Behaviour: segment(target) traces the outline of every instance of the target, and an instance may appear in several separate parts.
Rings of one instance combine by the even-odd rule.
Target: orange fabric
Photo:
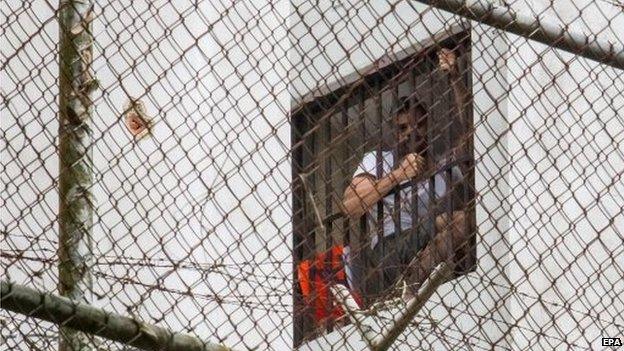
[[[326,252],[318,253],[313,260],[304,260],[298,266],[298,278],[302,293],[307,304],[312,307],[313,311],[314,320],[319,323],[329,318],[335,319],[345,314],[340,306],[333,301],[329,288],[333,284],[341,284],[348,286],[346,279],[346,275],[342,258],[343,248],[341,245],[336,245]],[[359,302],[359,297],[355,299]]]
[[[310,264],[309,260],[306,260],[301,263],[300,264],[298,268],[298,275],[301,288],[302,292],[303,295],[307,297],[310,295],[311,291],[310,281],[309,276]]]

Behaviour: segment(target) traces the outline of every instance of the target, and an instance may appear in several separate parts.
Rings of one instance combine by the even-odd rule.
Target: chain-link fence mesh
[[[624,5],[614,0],[528,0],[457,3],[453,1],[219,1],[8,1],[2,3],[2,267],[2,350],[74,349],[76,337],[85,349],[192,348],[194,339],[173,339],[165,330],[190,334],[200,340],[237,349],[367,349],[367,336],[382,338],[428,287],[425,280],[440,262],[454,269],[396,336],[391,349],[602,349],[603,339],[624,337],[624,213],[624,146],[624,80],[622,76]],[[335,284],[346,286],[359,311],[345,310],[330,289]],[[74,298],[69,306],[44,296],[31,289]]]

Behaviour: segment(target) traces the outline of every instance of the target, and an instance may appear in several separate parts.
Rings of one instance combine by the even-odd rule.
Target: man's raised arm
[[[424,159],[419,155],[415,153],[408,155],[403,159],[398,167],[390,172],[387,176],[377,179],[373,176],[369,174],[364,174],[355,176],[345,191],[343,196],[342,209],[345,214],[352,219],[357,219],[367,212],[372,206],[382,198],[396,186],[405,180],[412,178],[420,174],[424,168]]]
[[[438,52],[439,66],[441,70],[449,74],[450,83],[453,91],[454,97],[458,112],[464,132],[468,134],[470,133],[470,127],[467,122],[467,109],[469,108],[471,101],[471,94],[463,82],[461,74],[457,62],[457,56],[452,50],[446,49],[442,49]]]

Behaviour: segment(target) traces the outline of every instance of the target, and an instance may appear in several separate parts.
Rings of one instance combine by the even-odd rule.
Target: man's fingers
[[[443,48],[438,52],[439,62],[440,69],[444,71],[448,71],[452,69],[455,65],[456,60],[456,56],[453,51],[449,50],[450,49]]]
[[[409,165],[414,176],[415,175],[423,168],[424,162],[423,158],[418,155],[409,155],[412,156],[409,160]]]

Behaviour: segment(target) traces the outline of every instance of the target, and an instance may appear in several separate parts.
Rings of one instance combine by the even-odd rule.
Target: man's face
[[[399,154],[404,155],[411,152],[423,152],[426,147],[426,116],[416,111],[414,119],[409,112],[407,112],[398,114],[395,120],[398,134],[397,139]],[[416,145],[411,145],[412,132],[414,135],[414,140]]]

